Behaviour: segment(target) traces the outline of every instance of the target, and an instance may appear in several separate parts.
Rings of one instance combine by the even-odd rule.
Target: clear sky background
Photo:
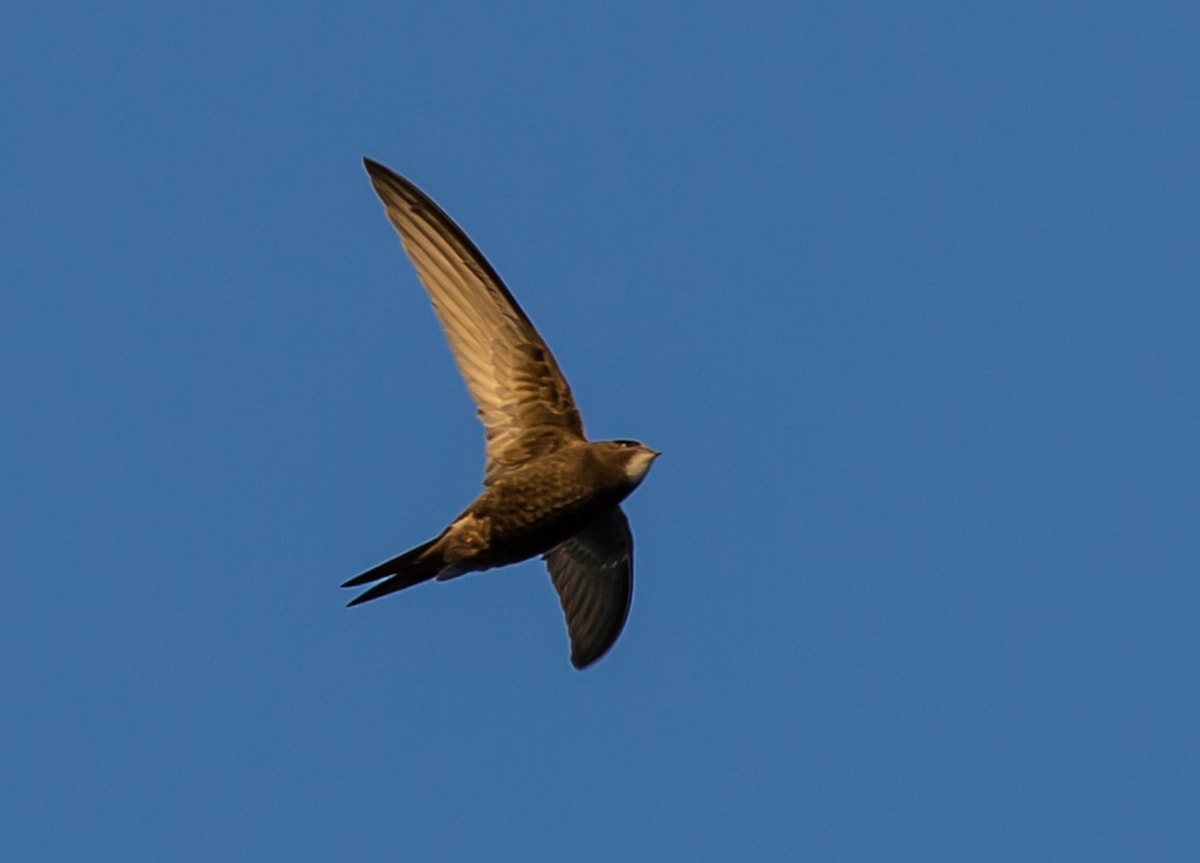
[[[501,3],[145,4],[7,4],[0,13],[0,297],[0,688],[0,860],[647,860],[1200,860],[1200,241],[1200,8],[1193,3]],[[627,506],[636,536],[637,590],[625,636],[597,667],[573,671],[558,602],[539,562],[417,589],[350,611],[340,581],[435,534],[479,489],[482,433],[425,296],[360,167],[367,154],[409,176],[437,199],[485,251],[557,354],[593,437],[637,437],[666,453]]]

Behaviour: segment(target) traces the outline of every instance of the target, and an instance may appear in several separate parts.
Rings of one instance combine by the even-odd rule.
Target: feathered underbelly
[[[544,553],[576,533],[601,513],[618,504],[629,492],[621,485],[615,485],[576,464],[541,464],[541,470],[522,471],[491,486],[467,510],[487,520],[490,534],[485,562],[488,568],[510,564]]]

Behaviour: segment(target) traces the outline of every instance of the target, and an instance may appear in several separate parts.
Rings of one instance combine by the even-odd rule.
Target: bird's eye
[[[636,447],[640,445],[637,441],[629,440],[621,439],[623,440],[616,440],[615,443],[622,447]]]

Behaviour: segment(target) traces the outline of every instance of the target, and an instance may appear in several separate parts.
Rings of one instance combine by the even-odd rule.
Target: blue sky
[[[0,517],[1,857],[6,860],[1200,860],[1200,551],[1200,347],[1200,15],[1193,4],[517,4],[374,4],[9,4],[0,15],[3,187],[0,203]],[[478,490],[482,435],[429,306],[360,166],[367,154],[406,174],[433,195],[482,247],[556,352],[594,437],[637,437],[666,453],[627,506],[636,536],[637,583],[631,621],[612,654],[586,673],[572,670],[558,603],[539,563],[414,590],[350,611],[340,581],[436,533]]]

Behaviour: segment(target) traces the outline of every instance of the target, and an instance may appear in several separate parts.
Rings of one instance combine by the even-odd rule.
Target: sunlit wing
[[[364,165],[406,252],[430,298],[485,429],[487,462],[485,484],[507,469],[584,438],[582,422],[567,383],[548,347],[483,255],[461,229],[432,200],[411,183],[380,164],[366,158]]]

